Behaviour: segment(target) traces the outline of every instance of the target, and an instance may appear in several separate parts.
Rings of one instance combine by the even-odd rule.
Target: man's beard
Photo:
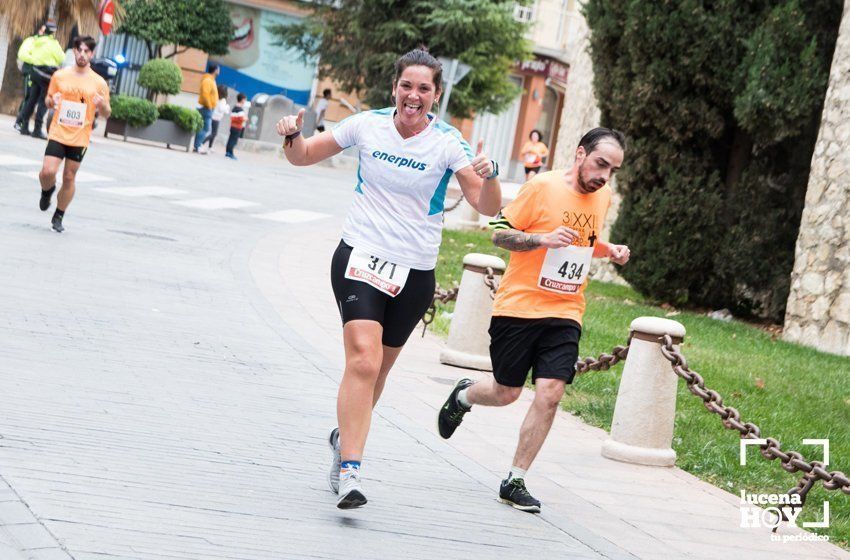
[[[583,163],[579,168],[579,172],[577,178],[579,185],[584,192],[589,193],[594,192],[603,186],[604,186],[604,183],[595,185],[592,185],[596,181],[586,182],[583,177]]]

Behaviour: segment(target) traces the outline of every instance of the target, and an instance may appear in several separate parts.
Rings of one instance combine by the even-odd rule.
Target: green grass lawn
[[[703,375],[707,387],[717,390],[724,397],[724,404],[738,408],[743,420],[759,425],[763,436],[779,439],[783,450],[797,450],[810,460],[823,460],[820,446],[802,445],[802,439],[830,439],[830,469],[850,473],[850,358],[834,356],[777,339],[770,333],[741,321],[723,322],[685,311],[669,317],[684,324],[688,335],[681,347],[691,369]],[[752,449],[746,467],[739,466],[739,438],[736,432],[724,428],[719,417],[707,411],[698,397],[694,397],[680,381],[673,446],[678,455],[677,466],[732,493],[783,493],[798,483],[800,473],[790,474],[781,469],[779,461],[767,461]],[[672,311],[656,306],[629,287],[591,282],[586,292],[588,301],[581,346],[581,356],[596,356],[627,340],[629,322],[640,316],[668,316]],[[563,408],[577,415],[589,424],[610,429],[622,366],[607,372],[592,372],[578,377],[565,393]],[[463,255],[474,251],[497,255],[507,260],[507,253],[491,245],[489,233],[445,231],[437,271],[438,282],[445,288],[461,278]],[[829,535],[833,543],[850,549],[850,497],[838,491],[826,492],[819,483],[809,494],[807,505],[798,521],[821,521],[822,500],[830,499],[830,528],[810,530]],[[439,308],[433,331],[446,335],[450,320],[440,312],[454,310],[452,305]]]

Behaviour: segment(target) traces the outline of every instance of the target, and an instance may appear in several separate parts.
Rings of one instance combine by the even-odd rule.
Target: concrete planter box
[[[162,119],[158,119],[151,125],[144,127],[135,127],[130,125],[125,121],[108,118],[104,134],[105,138],[110,134],[122,136],[125,142],[128,138],[134,138],[156,142],[163,143],[169,148],[173,145],[185,147],[187,152],[192,150],[195,133],[183,130],[172,121]]]

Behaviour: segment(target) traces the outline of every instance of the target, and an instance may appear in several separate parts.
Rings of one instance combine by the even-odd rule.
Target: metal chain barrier
[[[496,281],[494,271],[492,267],[487,267],[486,272],[483,278],[485,284],[490,290],[490,298],[495,299],[496,291],[497,293],[499,283]]]
[[[461,203],[464,199],[464,195],[462,193],[457,200],[457,201],[447,208],[444,208],[443,212],[445,213],[450,212],[456,209]]]
[[[629,347],[630,339],[625,346],[620,345],[613,348],[611,353],[602,353],[598,358],[588,357],[578,360],[576,364],[576,374],[582,374],[591,371],[602,371],[607,370],[621,361],[627,358]]]
[[[761,432],[758,426],[750,422],[742,422],[739,411],[732,407],[723,405],[723,400],[719,393],[706,387],[704,380],[699,374],[690,369],[684,356],[674,348],[673,339],[668,335],[659,338],[662,354],[670,363],[675,374],[686,381],[688,390],[702,400],[706,409],[718,415],[727,429],[738,431],[742,439],[761,439]],[[802,454],[795,451],[782,451],[779,442],[772,438],[764,438],[767,443],[759,445],[761,455],[769,460],[779,459],[781,468],[790,473],[801,472],[805,473],[796,486],[788,491],[788,495],[799,495],[801,504],[793,508],[803,508],[808,493],[817,481],[822,481],[826,490],[840,490],[846,495],[850,495],[850,478],[841,471],[827,471],[824,464],[819,461],[807,461]],[[783,520],[788,520],[783,511]]]
[[[456,300],[459,288],[455,282],[455,286],[451,290],[446,290],[437,285],[435,291],[432,301],[429,307],[422,318],[423,326],[422,336],[423,338],[428,327],[434,320],[436,316],[436,305],[438,301],[444,305],[451,301]]]
[[[456,300],[459,291],[459,287],[456,282],[454,286],[451,290],[446,290],[437,285],[430,305],[422,318],[423,326],[422,336],[423,338],[429,325],[435,320],[436,314],[436,305],[438,301],[444,305],[451,301]],[[498,287],[498,283],[495,277],[495,273],[492,267],[487,267],[483,280],[485,284],[490,290],[490,298],[494,299]]]

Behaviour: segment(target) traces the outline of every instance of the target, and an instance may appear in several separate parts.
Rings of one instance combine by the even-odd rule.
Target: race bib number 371
[[[392,297],[396,296],[402,291],[410,271],[409,268],[381,259],[363,251],[353,249],[346,268],[345,278],[360,281],[371,285],[382,292]]]
[[[65,100],[62,100],[59,112],[58,122],[63,125],[74,128],[80,128],[84,125],[86,113],[86,103],[73,102]]]
[[[538,280],[538,287],[548,291],[564,294],[577,293],[588,275],[593,253],[593,247],[581,247],[569,246],[555,249],[548,249]]]

